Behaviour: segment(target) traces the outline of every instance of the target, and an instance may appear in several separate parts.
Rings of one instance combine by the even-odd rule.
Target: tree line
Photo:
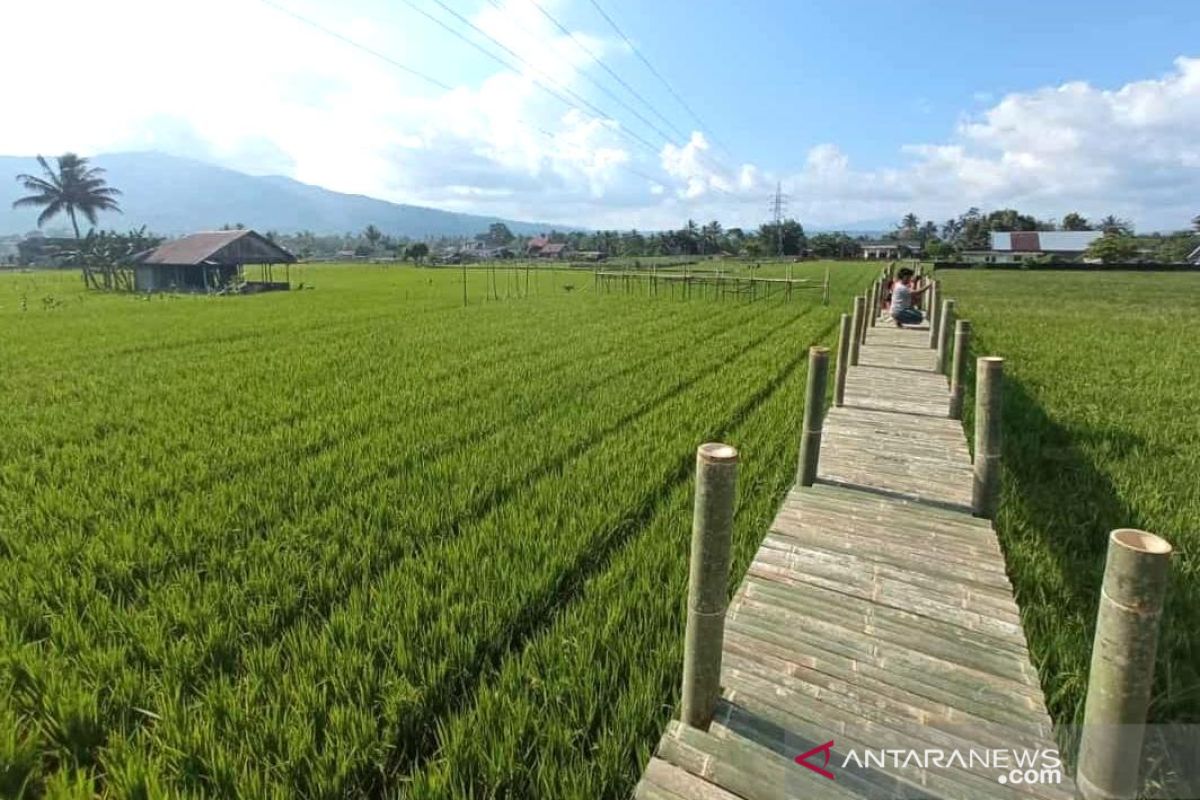
[[[1088,254],[1106,261],[1121,261],[1144,255],[1158,261],[1182,261],[1195,249],[1200,228],[1200,214],[1192,220],[1193,230],[1138,237],[1129,221],[1109,215],[1093,223],[1077,212],[1069,212],[1059,220],[1046,220],[1008,208],[985,213],[976,206],[939,224],[909,212],[884,237],[915,256],[952,259],[967,251],[989,249],[991,232],[1099,230],[1105,233]],[[651,232],[617,230],[548,232],[547,239],[575,251],[596,252],[615,257],[684,256],[812,256],[824,258],[858,258],[869,237],[841,232],[822,232],[809,237],[798,219],[766,223],[753,230],[723,226],[717,219],[701,225],[690,219],[680,229]],[[14,202],[13,207],[39,207],[38,227],[62,214],[71,222],[76,245],[66,254],[84,267],[85,279],[92,285],[110,285],[120,277],[111,274],[121,260],[160,240],[142,229],[128,232],[80,233],[79,217],[96,226],[99,212],[120,212],[120,190],[106,184],[104,170],[90,165],[87,159],[68,152],[51,163],[38,155],[42,175],[22,174],[15,179],[30,193]],[[269,230],[264,234],[301,258],[328,258],[341,256],[386,257],[421,262],[431,254],[473,242],[485,247],[521,256],[533,237],[514,235],[507,225],[499,221],[474,237],[435,237],[420,241],[386,234],[373,223],[357,234],[321,235],[308,231],[285,234]],[[244,228],[242,222],[224,228]]]

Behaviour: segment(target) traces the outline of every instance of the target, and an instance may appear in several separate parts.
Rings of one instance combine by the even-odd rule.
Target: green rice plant
[[[414,786],[444,796],[513,792],[513,796],[623,796],[673,703],[685,552],[677,552],[695,445],[722,436],[749,447],[738,547],[744,563],[792,472],[805,347],[831,338],[837,307],[870,276],[865,265],[836,265],[831,306],[776,297],[756,303],[593,293],[584,275],[539,274],[530,289],[483,301],[483,273],[468,274],[469,305],[463,308],[458,270],[304,267],[303,280],[318,290],[246,297],[132,297],[85,294],[57,273],[0,276],[0,425],[13,435],[0,438],[0,722],[0,793],[13,796],[382,797]],[[457,783],[440,778],[474,719],[490,728],[479,741],[497,758],[522,742],[486,711],[498,702],[532,718],[537,700],[514,693],[511,683],[556,687],[564,717],[548,719],[547,733],[571,730],[574,702],[605,709],[581,736],[607,754],[601,761],[544,739],[536,772],[464,772]],[[536,657],[565,638],[614,655],[572,668]],[[34,289],[66,300],[52,310],[22,310],[12,299]],[[632,639],[605,607],[614,601],[642,619]],[[795,265],[796,272],[823,279],[825,265]]]
[[[1195,325],[1200,274],[947,271],[941,275],[946,296],[956,298],[960,314],[974,323],[974,352],[1006,357],[1002,498],[997,525],[1033,655],[1053,717],[1060,724],[1081,723],[1096,611],[1109,531],[1121,527],[1138,527],[1157,533],[1173,543],[1175,551],[1160,639],[1151,714],[1153,722],[1200,722],[1200,563],[1197,559],[1200,511],[1200,428],[1195,421],[1200,398],[1200,330]]]

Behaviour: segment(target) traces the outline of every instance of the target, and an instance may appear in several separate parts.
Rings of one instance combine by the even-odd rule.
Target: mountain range
[[[551,230],[579,230],[570,226],[511,220],[446,211],[433,208],[395,203],[365,196],[341,193],[280,176],[254,176],[200,161],[154,152],[100,154],[90,159],[93,165],[106,169],[108,183],[124,192],[120,200],[124,214],[102,214],[98,227],[124,230],[145,225],[153,234],[174,235],[239,223],[263,232],[271,230],[286,233],[308,230],[321,235],[359,232],[371,223],[388,235],[418,239],[441,236],[471,236],[484,231],[494,222],[504,222],[517,235],[530,235]],[[13,178],[20,173],[40,174],[39,166],[33,157],[0,156],[0,235],[23,234],[36,228],[37,209],[12,209],[12,202],[27,193]],[[68,226],[65,216],[48,223],[48,229]]]

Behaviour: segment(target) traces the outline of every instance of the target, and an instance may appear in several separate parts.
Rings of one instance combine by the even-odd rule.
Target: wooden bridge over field
[[[949,386],[937,369],[928,326],[900,330],[883,321],[867,328],[856,366],[848,367],[843,404],[825,415],[816,483],[790,491],[725,615],[719,695],[708,730],[671,721],[634,792],[641,800],[750,800],[786,798],[1071,798],[1075,791],[1065,765],[1056,774],[1057,752],[1036,671],[1032,667],[1000,547],[989,521],[972,516],[972,462],[960,421],[948,418]]]

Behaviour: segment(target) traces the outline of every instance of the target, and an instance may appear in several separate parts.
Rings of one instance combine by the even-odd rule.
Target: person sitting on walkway
[[[915,288],[913,283],[914,271],[910,268],[904,268],[899,271],[897,280],[893,286],[891,292],[890,314],[897,327],[920,324],[924,319],[922,312],[914,307],[915,300],[923,295],[928,287]]]

